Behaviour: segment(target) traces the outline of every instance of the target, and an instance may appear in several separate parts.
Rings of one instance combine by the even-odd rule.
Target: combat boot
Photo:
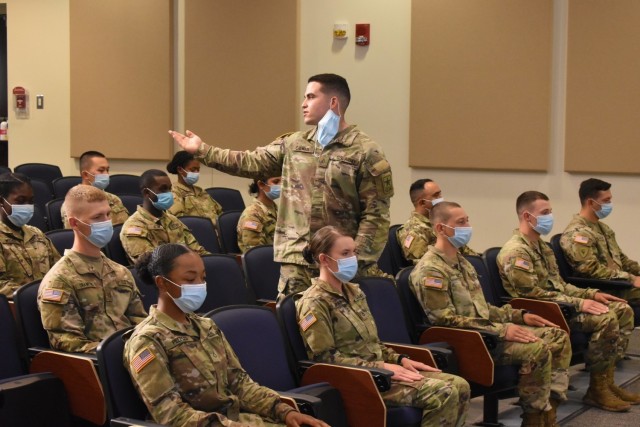
[[[640,404],[640,394],[630,392],[619,387],[615,384],[614,377],[615,366],[613,366],[606,371],[607,375],[607,379],[609,387],[613,394],[621,400],[628,403],[632,405],[636,405]]]
[[[604,410],[615,412],[625,412],[630,409],[630,405],[626,402],[620,399],[613,393],[609,387],[607,375],[606,371],[602,372],[591,372],[590,383],[587,392],[583,398],[583,403],[600,408]]]
[[[558,427],[559,425],[557,422],[557,409],[560,403],[560,401],[556,399],[551,398],[550,400],[551,410],[544,412],[544,427]]]
[[[522,421],[521,427],[545,427],[544,419],[545,421],[545,413],[540,411],[535,412],[525,412],[521,415]]]

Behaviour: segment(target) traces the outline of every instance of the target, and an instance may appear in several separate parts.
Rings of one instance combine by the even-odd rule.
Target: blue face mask
[[[186,184],[190,185],[194,185],[199,179],[199,175],[201,175],[197,172],[187,172],[186,176],[183,177]]]
[[[98,174],[94,175],[88,172],[87,173],[93,177],[94,177],[94,181],[91,185],[101,190],[103,190],[108,186],[110,182],[110,178],[109,174]]]
[[[270,190],[267,192],[265,192],[265,194],[269,199],[274,200],[278,199],[280,197],[281,191],[281,185],[275,185],[275,184],[269,186]]]
[[[601,209],[597,211],[594,210],[594,212],[599,219],[603,219],[607,217],[612,211],[613,207],[611,202],[609,203],[599,203],[596,201],[592,199],[593,201],[601,207]]]
[[[326,147],[339,131],[340,120],[340,116],[333,112],[330,108],[319,122],[317,132],[317,140],[322,147]]]
[[[164,277],[164,279],[181,289],[181,296],[178,298],[173,298],[169,293],[169,295],[177,306],[181,310],[185,313],[191,313],[200,308],[206,299],[207,293],[206,282],[201,284],[187,284],[179,285]]]
[[[9,216],[4,208],[3,209],[9,221],[17,227],[21,227],[25,225],[30,221],[33,216],[34,212],[34,204],[14,205],[10,204],[12,213]],[[4,200],[8,203],[8,201]]]
[[[343,283],[348,282],[354,278],[357,272],[358,268],[357,258],[355,255],[351,257],[339,259],[334,259],[326,255],[331,259],[337,262],[338,266],[338,271],[336,272],[330,270],[333,275],[339,280]]]
[[[157,201],[151,200],[152,205],[157,209],[162,211],[166,211],[173,205],[174,201],[172,192],[168,192],[157,194],[149,189],[148,190],[157,197]]]
[[[448,237],[447,238],[454,247],[458,249],[463,246],[468,244],[472,236],[472,227],[451,227],[445,224],[441,224],[446,227],[454,229],[454,236]]]
[[[552,214],[548,214],[546,215],[542,215],[535,217],[538,225],[534,226],[529,223],[532,227],[534,231],[535,231],[541,235],[546,235],[550,233],[553,227],[554,219]]]
[[[113,235],[113,228],[112,221],[110,220],[95,223],[87,224],[76,218],[76,220],[82,224],[90,226],[91,230],[88,236],[84,234],[78,230],[83,237],[92,244],[98,248],[102,248],[110,242]]]

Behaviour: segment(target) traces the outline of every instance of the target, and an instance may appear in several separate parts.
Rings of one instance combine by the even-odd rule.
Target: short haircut
[[[323,74],[319,74],[312,76],[308,79],[308,83],[315,82],[320,83],[322,87],[321,92],[328,94],[337,94],[340,102],[340,107],[343,111],[346,110],[350,102],[351,96],[349,87],[346,79],[338,75],[329,73],[325,73]]]
[[[105,192],[97,188],[92,186],[79,184],[71,188],[67,193],[65,197],[64,206],[68,217],[76,216],[81,209],[82,205],[86,203],[102,202],[106,202],[107,198]]]
[[[178,166],[184,169],[186,165],[190,162],[195,159],[195,156],[185,151],[177,151],[174,155],[171,161],[166,166],[168,172],[172,174],[178,174]]]
[[[7,197],[18,188],[25,184],[31,187],[31,181],[29,177],[23,174],[19,173],[14,173],[8,172],[0,175],[0,197],[6,198]]]
[[[602,180],[594,178],[589,178],[580,184],[579,192],[579,196],[581,204],[584,205],[588,199],[595,199],[599,194],[599,192],[608,190],[611,188],[611,184]]]
[[[91,161],[94,157],[106,158],[106,156],[100,152],[96,151],[86,151],[80,156],[79,161],[79,167],[81,172],[85,170],[90,167],[89,166]]]
[[[168,177],[168,175],[163,171],[156,169],[151,169],[144,172],[143,173],[140,178],[140,191],[142,192],[145,188],[149,188],[154,182],[156,177]]]
[[[434,181],[430,179],[427,178],[423,179],[419,179],[412,183],[410,187],[409,193],[411,201],[415,207],[417,205],[424,191],[425,184],[429,183]]]
[[[432,207],[430,211],[430,221],[434,224],[447,222],[451,216],[450,212],[452,208],[462,208],[457,202],[444,201],[439,203]]]
[[[518,196],[516,203],[516,211],[519,216],[526,210],[531,208],[532,203],[536,201],[541,199],[549,202],[549,198],[543,193],[536,191],[527,191]]]

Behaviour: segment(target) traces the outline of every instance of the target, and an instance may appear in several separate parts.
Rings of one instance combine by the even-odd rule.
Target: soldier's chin
[[[317,121],[312,119],[313,118],[305,117],[304,116],[304,121],[305,125],[308,125],[313,126],[317,125]]]

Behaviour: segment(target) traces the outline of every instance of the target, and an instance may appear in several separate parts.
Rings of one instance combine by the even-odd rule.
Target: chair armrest
[[[622,280],[607,280],[587,278],[572,276],[567,278],[566,282],[582,288],[594,288],[602,290],[621,290],[628,289],[632,288],[632,284],[626,281]]]
[[[287,402],[301,413],[316,417],[316,415],[319,411],[319,409],[322,404],[322,400],[317,397],[299,393],[289,392],[278,392],[278,393],[283,401],[287,398],[293,400],[295,406],[291,405],[291,403]]]
[[[436,362],[430,350],[423,346],[412,345],[395,343],[384,342],[384,345],[393,349],[396,353],[405,354],[411,359],[421,362],[428,365],[432,367],[437,367]]]
[[[436,366],[444,372],[456,375],[459,375],[458,363],[452,347],[447,342],[433,342],[435,343],[422,344],[422,346],[427,348],[430,350],[433,357],[436,362]]]
[[[58,353],[58,354],[75,356],[91,360],[97,367],[98,361],[96,353],[70,353],[57,350],[54,350],[50,348],[42,347],[28,347],[29,357],[33,357],[38,354],[42,352]]]
[[[262,305],[271,309],[275,312],[276,308],[276,302],[275,300],[263,299],[257,299],[256,302],[260,305]]]
[[[374,368],[354,365],[334,363],[330,364],[324,364],[344,368],[351,368],[360,369],[370,372],[376,386],[380,392],[389,391],[391,384],[391,377],[393,376],[393,372],[389,370],[381,368]],[[303,360],[298,362],[301,376],[303,378],[307,370],[316,365],[322,363],[309,360]],[[330,383],[328,380],[325,381]]]
[[[124,417],[117,417],[119,418],[112,419],[110,423],[110,427],[127,427],[131,426],[136,427],[134,426],[149,427],[162,427],[162,425],[147,421],[143,421]]]
[[[423,332],[420,338],[420,344],[430,343],[444,341],[450,344],[454,350],[458,363],[460,376],[470,381],[486,386],[492,386],[494,379],[494,363],[485,340],[489,341],[497,347],[497,334],[487,333],[482,334],[478,331],[435,326],[433,326]]]
[[[570,335],[570,330],[564,315],[558,303],[549,301],[536,300],[525,298],[513,298],[510,302],[510,304],[513,308],[526,310],[538,315],[552,322],[557,325]]]

